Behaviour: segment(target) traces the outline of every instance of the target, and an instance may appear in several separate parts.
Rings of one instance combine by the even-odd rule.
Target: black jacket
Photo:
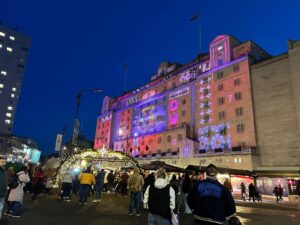
[[[187,198],[187,202],[189,206],[193,211],[196,219],[205,223],[208,222],[224,222],[226,219],[226,217],[233,215],[236,211],[235,203],[231,194],[229,190],[217,181],[216,179],[208,178],[208,179],[201,181],[196,182],[192,188]]]

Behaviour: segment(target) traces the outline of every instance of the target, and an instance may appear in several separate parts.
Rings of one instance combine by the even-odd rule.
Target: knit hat
[[[215,165],[211,164],[209,164],[206,168],[206,172],[207,176],[215,177],[217,175],[218,171],[217,167]]]

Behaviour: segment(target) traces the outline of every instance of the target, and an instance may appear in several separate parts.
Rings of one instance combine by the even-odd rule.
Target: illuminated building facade
[[[165,62],[160,65],[157,73],[152,76],[149,83],[139,88],[114,99],[105,96],[101,115],[98,116],[94,149],[108,148],[125,152],[134,157],[143,163],[159,159],[171,164],[183,167],[190,165],[206,165],[213,163],[220,167],[252,170],[261,164],[257,142],[255,114],[255,104],[253,100],[253,93],[251,67],[272,57],[270,55],[251,41],[242,42],[229,35],[220,35],[211,42],[209,49],[209,54],[203,54],[191,62],[185,65],[181,65]]]

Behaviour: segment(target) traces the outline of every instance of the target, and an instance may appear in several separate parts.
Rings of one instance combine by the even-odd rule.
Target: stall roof
[[[154,161],[147,164],[144,164],[140,165],[141,169],[146,170],[157,170],[161,168],[163,168],[168,172],[177,172],[182,173],[189,172],[189,171],[180,167],[178,167],[171,165],[164,163],[166,162],[160,161]]]
[[[231,175],[235,175],[250,176],[255,177],[258,175],[253,172],[247,170],[243,170],[227,168],[217,167],[220,174],[221,173],[227,173]],[[206,166],[200,166],[192,165],[188,165],[186,168],[186,170],[193,171],[201,172],[205,172],[206,170]]]

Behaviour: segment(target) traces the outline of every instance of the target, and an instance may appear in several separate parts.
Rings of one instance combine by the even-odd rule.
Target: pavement
[[[21,218],[13,218],[5,216],[4,215],[1,224],[8,225],[117,225],[147,225],[147,211],[142,211],[142,217],[133,216],[129,216],[128,213],[129,198],[113,195],[115,194],[104,194],[101,203],[92,203],[93,198],[91,196],[87,205],[78,205],[78,197],[74,197],[70,202],[60,202],[54,195],[50,196],[39,196],[37,203],[32,202],[29,195],[25,196],[24,205]],[[243,224],[252,225],[266,225],[270,224],[275,225],[300,225],[300,212],[297,205],[295,204],[264,202],[260,203],[246,202],[237,200],[237,212],[240,219]],[[193,224],[193,220],[192,215],[184,214],[179,214],[179,225],[188,225]]]

